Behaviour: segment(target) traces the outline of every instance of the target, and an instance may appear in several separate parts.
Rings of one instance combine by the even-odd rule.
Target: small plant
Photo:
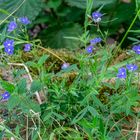
[[[92,0],[87,0],[86,3],[85,20],[83,24],[83,33],[77,36],[67,36],[63,37],[71,42],[75,41],[81,44],[79,48],[71,51],[73,57],[65,57],[67,50],[63,50],[65,56],[61,57],[62,50],[54,50],[43,46],[40,39],[31,39],[28,32],[28,27],[33,24],[31,19],[24,15],[20,16],[11,14],[4,19],[0,23],[2,23],[0,38],[0,51],[1,55],[0,58],[1,62],[0,69],[0,123],[0,138],[3,139],[36,140],[82,140],[86,139],[91,140],[107,140],[120,139],[127,140],[133,137],[138,140],[139,115],[140,87],[139,67],[140,53],[140,48],[139,44],[135,44],[131,50],[126,51],[129,56],[126,60],[114,64],[115,56],[126,38],[128,33],[134,24],[138,16],[139,10],[119,45],[113,44],[110,45],[107,41],[110,32],[102,30],[103,23],[107,21],[103,18],[108,14],[102,11],[104,5],[93,11],[94,1]],[[49,1],[49,7],[56,10],[52,13],[55,14],[62,1]],[[79,1],[65,0],[70,5],[74,4],[79,6]],[[61,12],[57,14],[65,17],[64,13],[59,9]],[[96,35],[89,30],[93,27]]]

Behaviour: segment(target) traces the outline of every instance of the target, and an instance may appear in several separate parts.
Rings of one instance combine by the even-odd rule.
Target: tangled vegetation
[[[0,89],[0,139],[5,140],[97,140],[125,140],[132,139],[139,140],[140,138],[140,81],[140,44],[139,38],[140,0],[133,1],[125,0],[62,0],[17,0],[1,0],[0,5]]]

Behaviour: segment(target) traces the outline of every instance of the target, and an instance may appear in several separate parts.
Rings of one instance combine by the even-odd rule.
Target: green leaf
[[[62,2],[62,0],[49,0],[47,4],[47,7],[50,8],[57,9],[60,5]]]
[[[61,115],[55,112],[53,112],[53,115],[57,117],[57,121],[59,119],[60,120],[64,120],[64,117]]]
[[[36,80],[34,80],[31,85],[31,89],[30,87],[31,92],[33,92],[40,91],[42,87],[42,85],[40,81]]]
[[[11,93],[15,90],[15,86],[12,84],[5,81],[2,81],[1,79],[0,84],[2,87],[2,88]]]
[[[31,139],[34,140],[38,140],[38,129],[34,129],[31,135]]]
[[[18,93],[22,94],[26,92],[27,89],[26,88],[27,86],[26,79],[21,79],[18,84],[17,86],[18,88]]]
[[[38,66],[35,62],[29,61],[25,64],[28,66],[35,68],[39,67]]]
[[[96,8],[101,6],[104,5],[104,6],[107,5],[115,3],[117,0],[93,0],[93,7]]]
[[[36,17],[39,13],[41,11],[42,5],[43,4],[41,0],[6,0],[6,1],[0,4],[0,9],[4,10],[2,11],[7,11],[9,13],[15,13],[13,14],[19,17],[26,16],[31,20],[35,19]],[[5,14],[1,14],[0,19],[2,20],[6,18],[7,17],[7,13],[5,16]]]
[[[20,103],[20,99],[19,96],[15,95],[13,95],[9,98],[8,103],[8,109],[11,110],[15,107]]]
[[[38,64],[40,66],[42,66],[48,58],[50,56],[46,55],[44,55],[39,59]]]
[[[70,6],[74,6],[82,9],[86,9],[86,1],[88,0],[65,0],[65,2],[67,2]]]
[[[82,33],[82,27],[78,24],[69,24],[65,25],[63,27],[57,26],[58,25],[49,28],[41,35],[45,37],[44,39],[46,42],[46,43],[49,47],[56,48],[61,48],[65,47],[70,48],[74,48],[79,47],[80,43],[78,40],[73,40],[65,38],[66,37],[79,37]]]
[[[86,9],[87,1],[88,0],[65,0],[65,2],[67,2],[70,6],[74,6],[82,9]],[[93,0],[93,7],[96,8],[101,6],[104,5],[112,4],[113,3],[117,1],[115,0]]]
[[[18,136],[20,133],[20,126],[18,124],[15,129],[15,134]]]
[[[82,119],[87,112],[88,111],[87,107],[85,108],[79,112],[76,116],[72,121],[72,124],[74,124],[78,122],[78,121]]]
[[[88,111],[92,114],[91,115],[95,117],[95,116],[99,116],[99,115],[95,108],[94,108],[90,106],[87,107]]]

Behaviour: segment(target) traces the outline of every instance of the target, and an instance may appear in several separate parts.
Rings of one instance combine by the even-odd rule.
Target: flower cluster
[[[94,46],[92,45],[95,45],[101,42],[103,40],[99,37],[97,37],[95,38],[90,40],[90,45],[86,48],[86,52],[90,54],[91,52],[92,54],[93,50]]]
[[[99,37],[93,39],[91,39],[90,42],[93,46],[94,45],[101,42],[103,40]]]
[[[7,39],[3,42],[4,50],[8,55],[12,55],[14,52],[14,40],[12,39]],[[16,21],[12,21],[8,24],[8,28],[7,31],[10,32],[14,31],[18,26]],[[31,23],[27,17],[21,17],[17,20],[20,22],[25,25],[30,24]],[[25,52],[30,51],[31,47],[31,44],[25,44],[24,46],[24,50]]]
[[[95,23],[99,23],[101,21],[101,17],[104,16],[99,12],[97,11],[92,13],[92,18]]]
[[[97,37],[95,38],[90,40],[90,45],[89,46],[85,48],[86,52],[90,54],[91,52],[92,54],[93,50],[94,46],[92,45],[96,45],[96,44],[101,42],[103,40],[99,37]],[[102,15],[103,16],[100,12],[96,11],[92,13],[92,18],[95,23],[99,23],[101,20]]]
[[[121,78],[126,78],[127,77],[127,73],[126,69],[127,67],[127,70],[132,72],[137,70],[138,68],[138,66],[134,64],[128,64],[127,64],[125,69],[125,67],[119,68],[117,76],[118,78],[123,79]]]
[[[12,55],[14,51],[14,40],[6,39],[7,40],[3,43],[4,47],[4,50],[7,54]]]

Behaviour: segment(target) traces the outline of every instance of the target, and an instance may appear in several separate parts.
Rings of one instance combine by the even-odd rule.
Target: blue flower
[[[1,93],[2,99],[3,100],[8,100],[10,97],[10,93],[6,91],[6,93],[5,91],[2,95]]]
[[[94,47],[90,45],[90,47],[89,45],[86,49],[86,52],[90,54],[91,52],[92,54],[93,50]]]
[[[68,63],[63,63],[61,67],[62,70],[66,69],[71,65]]]
[[[29,19],[26,17],[20,17],[19,20],[20,22],[26,25],[31,23]]]
[[[127,74],[126,76],[126,70],[123,66],[122,68],[119,68],[118,72],[117,77],[121,79],[122,78],[126,78]]]
[[[94,22],[99,23],[101,20],[102,14],[99,12],[97,11],[92,13],[92,18]]]
[[[140,54],[140,45],[136,45],[134,46],[133,46],[132,50],[135,51],[136,54]]]
[[[31,47],[31,44],[25,44],[24,47],[24,51],[26,52],[30,51]]]
[[[17,28],[17,25],[15,21],[11,21],[8,26],[8,31],[11,32],[16,28]]]
[[[4,47],[4,50],[7,54],[12,55],[14,52],[14,40],[6,39],[7,40],[3,43]]]
[[[12,55],[14,52],[14,47],[12,46],[8,47],[5,47],[4,50],[7,54]]]
[[[96,38],[95,38],[91,40],[90,39],[90,43],[94,45],[101,42],[103,40],[99,37],[98,37]]]
[[[136,71],[138,68],[138,66],[134,64],[127,64],[126,67],[129,71]]]
[[[7,40],[3,43],[4,47],[7,47],[14,46],[14,40],[6,39]]]

